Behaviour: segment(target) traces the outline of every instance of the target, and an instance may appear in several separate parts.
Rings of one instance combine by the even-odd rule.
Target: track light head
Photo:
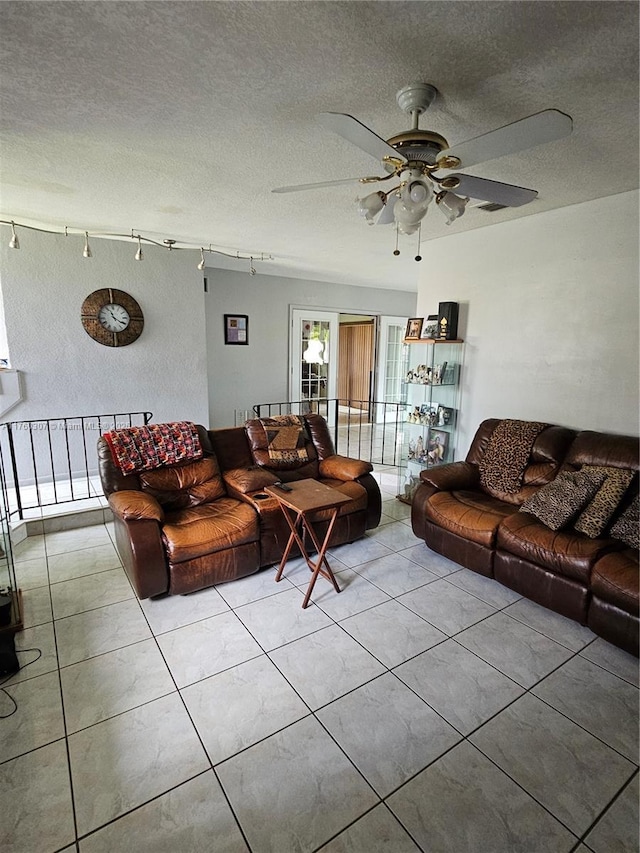
[[[18,237],[15,230],[15,226],[13,221],[11,222],[12,236],[9,245],[10,248],[16,249],[20,249],[20,245]]]
[[[141,238],[139,234],[138,236],[138,249],[135,255],[135,260],[139,261],[143,261],[144,257],[141,244]]]
[[[88,258],[92,258],[92,252],[89,244],[88,233],[89,232],[85,232],[85,243],[83,251],[83,257]]]
[[[197,266],[197,269],[201,271],[205,269],[206,263],[205,265],[204,250],[205,249],[201,248],[201,259]]]

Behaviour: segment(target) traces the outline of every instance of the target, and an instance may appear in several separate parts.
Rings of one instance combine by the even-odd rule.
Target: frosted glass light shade
[[[436,203],[446,218],[446,224],[449,225],[462,215],[465,211],[466,206],[469,201],[469,197],[462,198],[448,191],[436,199]]]
[[[356,202],[358,213],[366,219],[369,225],[373,225],[375,217],[382,209],[384,205],[384,194],[379,191],[370,194],[361,199],[357,197]]]

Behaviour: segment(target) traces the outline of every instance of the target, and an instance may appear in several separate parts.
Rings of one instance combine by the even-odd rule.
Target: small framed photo
[[[420,339],[436,339],[438,336],[438,317],[435,313],[423,319],[420,335]]]
[[[405,340],[419,340],[421,332],[423,321],[424,318],[410,318],[407,323],[405,336]]]
[[[447,432],[435,429],[431,429],[429,434],[427,455],[428,459],[431,464],[439,464],[445,460],[449,436]]]
[[[225,345],[248,345],[249,341],[248,336],[248,331],[249,319],[248,315],[224,314]]]
[[[439,405],[437,407],[437,415],[436,426],[447,426],[453,424],[454,414],[454,410],[451,408]]]

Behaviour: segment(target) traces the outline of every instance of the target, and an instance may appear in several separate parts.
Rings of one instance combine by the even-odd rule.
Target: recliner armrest
[[[478,466],[463,461],[459,461],[439,466],[421,471],[420,476],[421,481],[440,491],[466,490],[479,487],[480,481],[480,472]]]
[[[223,479],[226,485],[232,494],[246,494],[257,491],[278,482],[278,477],[270,471],[256,466],[251,468],[234,468],[223,472]]]
[[[319,473],[321,478],[334,479],[345,481],[355,480],[364,475],[370,473],[373,469],[372,463],[366,461],[334,454],[320,461],[319,466]]]
[[[131,490],[123,490],[110,493],[108,497],[109,506],[115,514],[124,520],[154,520],[160,523],[164,522],[164,512],[158,501],[151,495],[141,491]]]

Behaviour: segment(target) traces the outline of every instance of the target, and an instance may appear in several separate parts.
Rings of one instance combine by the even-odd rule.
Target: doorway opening
[[[339,314],[338,367],[338,405],[340,414],[358,414],[367,421],[371,420],[374,395],[374,372],[376,359],[377,317],[368,315]]]
[[[337,404],[341,421],[353,415],[359,423],[381,423],[396,416],[396,410],[383,405],[399,403],[401,390],[402,345],[407,321],[404,317],[346,312],[298,309],[291,306],[290,369],[289,402],[301,404],[305,410],[314,411],[318,400],[331,400]]]

